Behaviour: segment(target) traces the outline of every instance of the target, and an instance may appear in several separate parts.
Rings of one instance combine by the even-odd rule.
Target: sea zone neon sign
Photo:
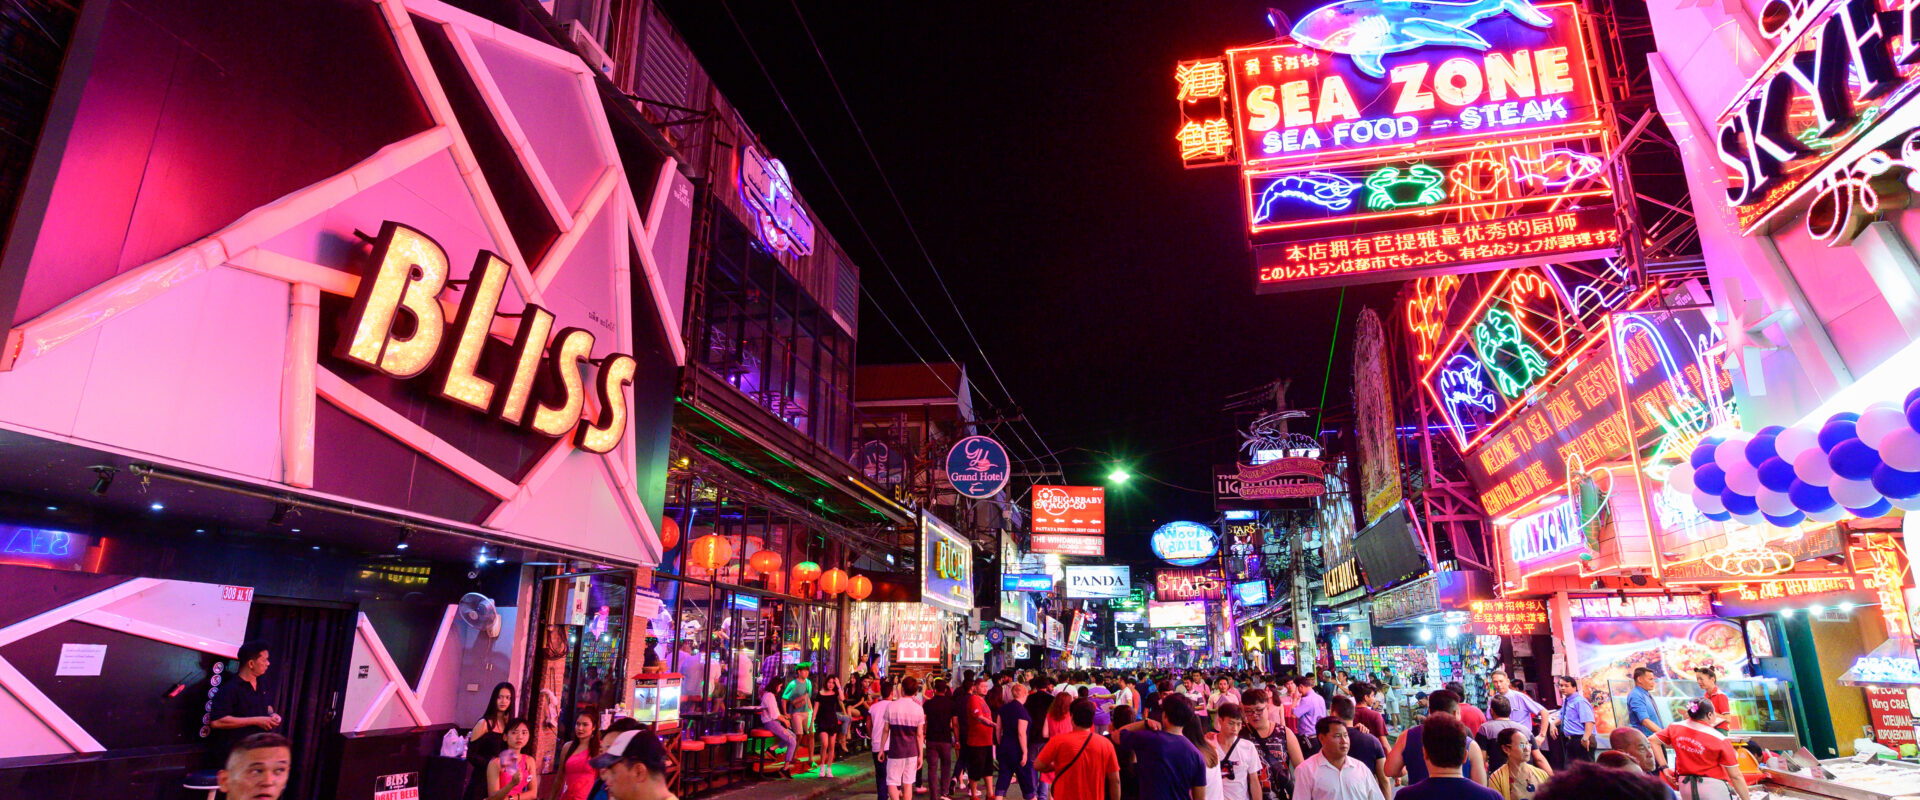
[[[1522,566],[1571,551],[1582,546],[1585,541],[1584,527],[1581,523],[1579,505],[1571,501],[1564,501],[1540,513],[1523,518],[1515,522],[1508,530],[1510,550],[1514,562]]]
[[[1355,158],[1384,149],[1434,148],[1511,134],[1589,129],[1572,135],[1597,135],[1601,121],[1584,39],[1585,20],[1572,2],[1529,7],[1548,23],[1537,27],[1508,14],[1464,21],[1485,48],[1462,46],[1471,41],[1407,40],[1425,20],[1403,20],[1383,34],[1392,52],[1348,56],[1309,47],[1307,39],[1339,52],[1340,44],[1367,36],[1370,18],[1355,18],[1347,31],[1320,31],[1325,37],[1302,39],[1301,27],[1294,30],[1297,41],[1227,51],[1228,71],[1239,115],[1235,132],[1243,163],[1250,171],[1310,159],[1320,163]],[[1357,1],[1350,0],[1317,11],[1309,20]],[[1435,8],[1470,5],[1433,2]]]
[[[418,230],[388,220],[374,242],[372,255],[343,324],[334,356],[402,380],[426,374],[440,397],[550,438],[571,434],[574,446],[596,453],[608,453],[622,440],[629,416],[626,389],[631,383],[637,366],[632,356],[618,353],[591,360],[595,336],[585,328],[565,327],[550,336],[556,316],[538,305],[526,304],[506,356],[504,374],[484,374],[483,355],[493,340],[491,332],[508,279],[511,265],[493,253],[481,251],[468,277],[450,332],[438,296],[449,282],[449,264],[444,248]],[[600,365],[595,387],[597,414],[585,419],[586,393],[580,368],[582,362]]]

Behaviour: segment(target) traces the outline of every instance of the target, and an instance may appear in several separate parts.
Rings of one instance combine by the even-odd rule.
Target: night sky
[[[1256,296],[1233,168],[1183,170],[1176,150],[1175,62],[1273,38],[1262,2],[1018,3],[865,3],[764,0],[662,0],[716,83],[792,173],[798,192],[859,263],[870,299],[861,307],[859,360],[863,363],[913,362],[913,347],[929,361],[963,360],[991,405],[1007,402],[939,286],[861,142],[799,20],[803,17],[921,240],[1010,393],[1052,449],[1090,448],[1131,458],[1134,470],[1191,492],[1138,479],[1109,494],[1110,556],[1145,558],[1144,536],[1158,520],[1212,518],[1211,465],[1232,459],[1240,442],[1222,408],[1227,396],[1286,376],[1293,407],[1318,407],[1340,289]],[[1102,483],[1112,460],[1078,449],[1060,454],[1069,482]],[[1396,284],[1347,289],[1341,321],[1343,341],[1362,303],[1386,310]],[[1336,354],[1327,406],[1350,406],[1348,350]],[[931,334],[889,274],[889,268],[931,323]],[[772,75],[775,91],[748,50],[748,42]],[[874,300],[905,333],[904,341],[875,308]],[[1289,10],[1315,4],[1274,3]]]

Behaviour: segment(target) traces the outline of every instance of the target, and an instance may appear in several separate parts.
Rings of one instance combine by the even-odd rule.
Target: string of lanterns
[[[831,597],[846,592],[854,601],[863,601],[873,591],[873,582],[865,576],[851,576],[840,568],[823,569],[813,561],[803,561],[793,566],[791,576],[795,588],[814,582],[818,590]],[[732,561],[735,547],[727,537],[717,534],[709,534],[689,542],[688,562],[716,573]],[[779,553],[761,548],[746,559],[749,572],[772,576],[776,575],[781,571],[782,559]],[[663,529],[663,543],[667,531],[672,531],[676,543],[678,538],[678,529],[669,518]]]
[[[1791,528],[1805,521],[1832,522],[1849,517],[1870,518],[1884,516],[1894,508],[1920,511],[1920,389],[1913,390],[1899,403],[1885,401],[1869,405],[1864,411],[1836,413],[1817,428],[1770,426],[1752,434],[1740,431],[1703,440],[1685,462],[1672,468],[1666,485],[1690,501],[1707,519]]]

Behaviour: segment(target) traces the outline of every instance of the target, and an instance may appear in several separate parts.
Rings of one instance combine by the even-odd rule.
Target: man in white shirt
[[[920,703],[913,700],[920,690],[918,678],[910,676],[903,679],[901,687],[902,697],[887,704],[882,714],[875,717],[887,731],[885,748],[886,758],[884,780],[890,800],[912,800],[915,780],[921,755],[924,750],[926,718]]]
[[[1345,721],[1337,716],[1329,715],[1320,718],[1314,725],[1321,751],[1306,759],[1295,771],[1292,800],[1385,800],[1372,771],[1355,759],[1347,758],[1350,741]]]
[[[1221,774],[1223,800],[1263,800],[1258,775],[1264,764],[1259,748],[1253,741],[1239,736],[1244,724],[1244,710],[1238,703],[1225,703],[1213,711],[1215,733],[1209,734],[1210,740],[1222,753],[1217,768]]]
[[[888,789],[884,779],[887,773],[887,766],[888,726],[886,722],[886,715],[889,708],[898,698],[898,693],[892,680],[887,678],[881,682],[880,699],[870,704],[867,711],[870,728],[869,732],[875,766],[877,800],[886,800]]]
[[[1241,695],[1239,691],[1233,688],[1231,680],[1226,677],[1221,677],[1216,680],[1216,689],[1208,698],[1207,707],[1210,711],[1215,710],[1228,703],[1237,704],[1241,701]]]

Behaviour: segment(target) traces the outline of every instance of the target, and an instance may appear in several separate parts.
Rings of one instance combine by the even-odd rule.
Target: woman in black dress
[[[842,686],[838,675],[827,677],[814,696],[816,738],[819,744],[814,751],[817,755],[820,776],[830,776],[843,728],[841,720],[843,705]]]
[[[495,686],[486,711],[473,727],[468,735],[467,761],[472,766],[465,796],[469,800],[483,800],[488,796],[486,771],[488,765],[508,747],[505,737],[507,725],[512,718],[516,694],[514,686],[509,682],[502,681]]]

